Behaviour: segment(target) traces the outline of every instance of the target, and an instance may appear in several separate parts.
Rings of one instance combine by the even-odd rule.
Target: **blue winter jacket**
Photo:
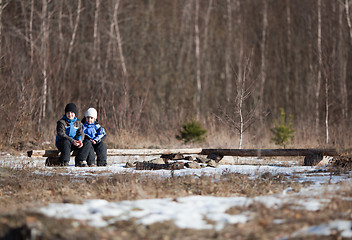
[[[103,139],[106,135],[105,129],[98,123],[96,122],[92,123],[94,124],[89,124],[85,121],[83,124],[83,130],[86,136],[87,137],[97,142],[98,143],[103,140]]]
[[[84,134],[82,126],[82,124],[77,117],[71,120],[63,116],[57,123],[57,129],[56,144],[59,140],[64,139],[68,139],[72,144],[74,140],[81,140],[81,142],[84,138]]]

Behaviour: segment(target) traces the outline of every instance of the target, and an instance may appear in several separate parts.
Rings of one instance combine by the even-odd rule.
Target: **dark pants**
[[[87,159],[89,152],[89,146],[85,145],[87,146],[84,145],[80,148],[78,148],[72,144],[69,140],[65,139],[62,139],[57,141],[56,145],[58,149],[61,153],[59,158],[59,162],[63,164],[68,164],[70,160],[71,153],[73,150],[77,150],[77,154],[75,158],[75,163],[77,166],[77,164],[82,162]]]
[[[89,143],[86,143],[86,139],[84,142],[87,146],[90,145],[89,150],[89,152],[87,160],[87,164],[90,165],[95,164],[95,153],[93,152],[96,152],[97,156],[97,166],[106,166],[107,164],[107,149],[105,143],[102,141],[96,144],[92,144],[88,139]]]

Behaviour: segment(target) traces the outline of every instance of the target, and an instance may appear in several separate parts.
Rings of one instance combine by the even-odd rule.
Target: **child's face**
[[[88,116],[87,115],[86,120],[88,124],[93,124],[94,123],[96,119],[94,117]]]
[[[66,118],[70,119],[71,120],[75,118],[75,114],[76,113],[70,111],[66,112],[65,116],[66,114]]]

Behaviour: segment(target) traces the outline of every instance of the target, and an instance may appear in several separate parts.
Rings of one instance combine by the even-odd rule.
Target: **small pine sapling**
[[[183,140],[185,142],[183,143],[193,142],[191,143],[201,142],[205,140],[206,136],[207,130],[203,129],[203,128],[199,122],[193,120],[191,121],[186,123],[182,125],[182,130],[179,131],[179,135],[178,135],[175,137],[179,140]]]
[[[286,119],[286,114],[283,108],[280,108],[280,121],[274,120],[274,127],[270,129],[274,136],[271,140],[277,145],[283,146],[285,148],[288,143],[290,143],[294,136],[295,130],[293,127],[293,116],[289,115],[288,119]]]

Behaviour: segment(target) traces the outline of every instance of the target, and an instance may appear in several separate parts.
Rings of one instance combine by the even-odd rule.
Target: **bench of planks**
[[[200,154],[202,150],[201,148],[193,148],[191,149],[108,149],[107,151],[107,155],[110,156],[143,156],[160,155],[164,155],[177,153],[188,154]],[[57,150],[31,150],[26,152],[29,157],[58,157],[59,155],[59,151]],[[71,156],[75,156],[75,151],[73,151]]]
[[[144,156],[170,154],[174,154],[178,153],[183,154],[190,154],[207,155],[214,154],[220,156],[230,156],[253,157],[258,157],[291,156],[306,156],[310,155],[331,156],[338,156],[340,153],[335,149],[212,149],[193,148],[189,149],[107,149],[107,156]],[[26,153],[30,157],[55,157],[59,156],[59,150],[31,150]],[[73,152],[73,156],[76,154]]]
[[[338,156],[345,151],[338,151],[335,149],[211,149],[193,148],[188,149],[107,149],[107,156],[148,156],[157,155],[162,156],[176,154],[183,154],[206,155],[210,158],[216,156],[220,158],[220,159],[225,156],[256,157],[275,157],[282,156],[280,157],[291,156],[304,156],[304,166],[313,166],[322,161],[324,156]],[[32,150],[27,152],[29,157],[47,157],[47,161],[48,163],[57,161],[59,154],[59,150]],[[76,155],[75,151],[73,151],[72,156]]]

